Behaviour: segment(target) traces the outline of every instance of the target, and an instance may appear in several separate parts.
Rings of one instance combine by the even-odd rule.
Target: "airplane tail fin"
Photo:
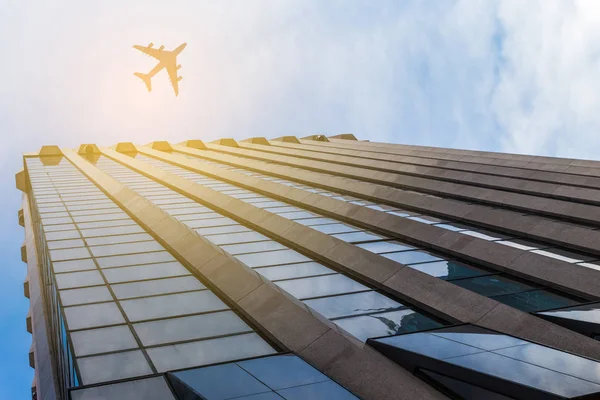
[[[151,91],[151,80],[149,76],[149,75],[137,72],[133,74],[143,80],[147,87],[148,91]]]

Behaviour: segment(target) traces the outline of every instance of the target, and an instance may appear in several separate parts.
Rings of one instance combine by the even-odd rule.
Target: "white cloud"
[[[598,158],[597,150],[600,145],[600,36],[600,3],[596,1],[539,1],[525,2],[500,1],[498,17],[506,33],[502,53],[504,61],[500,70],[500,80],[494,94],[494,101],[492,106],[501,128],[503,150],[529,153],[557,155],[582,158]]]

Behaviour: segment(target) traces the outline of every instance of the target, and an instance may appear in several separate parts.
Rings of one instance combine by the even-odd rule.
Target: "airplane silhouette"
[[[181,76],[177,77],[177,72],[182,66],[177,64],[176,59],[177,55],[186,47],[187,43],[182,44],[172,51],[163,50],[164,45],[157,49],[153,47],[153,43],[150,43],[147,47],[143,46],[135,45],[132,47],[146,54],[159,60],[159,63],[147,74],[137,72],[133,74],[144,81],[148,90],[151,91],[151,78],[165,67],[167,71],[176,96],[177,96],[179,91],[178,82],[182,80]]]

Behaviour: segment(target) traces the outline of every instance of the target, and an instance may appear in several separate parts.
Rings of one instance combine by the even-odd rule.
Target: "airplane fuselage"
[[[181,67],[181,65],[177,65],[177,61],[176,59],[179,53],[187,46],[185,42],[172,51],[165,51],[163,46],[157,49],[153,48],[153,44],[151,42],[147,47],[135,45],[133,47],[160,61],[158,63],[148,74],[136,73],[134,74],[145,82],[149,92],[151,89],[150,79],[163,69],[166,69],[169,75],[170,80],[176,95],[178,95],[178,82],[183,78],[176,73]]]

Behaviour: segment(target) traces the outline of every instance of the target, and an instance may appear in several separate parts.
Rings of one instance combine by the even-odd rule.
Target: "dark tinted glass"
[[[225,364],[216,366],[177,372],[174,375],[197,392],[208,399],[226,399],[260,393],[266,392],[270,392],[269,388],[254,378],[241,368],[235,364]]]
[[[481,352],[483,350],[460,343],[427,333],[421,333],[393,336],[386,338],[377,339],[376,341],[382,343],[437,359],[443,359]]]
[[[513,347],[494,351],[495,353],[507,356],[522,361],[550,369],[599,384],[600,384],[600,364],[596,361],[588,359],[540,345],[530,343],[526,345]]]
[[[455,327],[443,328],[430,333],[431,334],[481,349],[486,350],[492,350],[515,346],[526,344],[527,342],[516,338],[478,327],[466,325],[461,325]]]
[[[149,400],[167,400],[174,399],[168,386],[162,377],[156,377],[152,378],[136,380],[108,385],[88,388],[71,392],[71,396],[72,400],[91,400],[105,399],[136,400],[140,399]]]
[[[339,400],[356,400],[358,398],[334,382],[331,381],[323,382],[276,391],[287,400],[304,400],[308,399],[315,400],[330,400],[334,399]]]
[[[295,355],[282,355],[280,356],[261,358],[237,363],[238,365],[247,371],[266,385],[275,390],[325,381],[330,379]]]
[[[489,400],[511,400],[513,399],[497,393],[475,386],[469,384],[469,383],[451,378],[440,374],[425,370],[419,371],[430,379],[432,379],[463,399],[466,400],[478,400],[482,399]]]
[[[411,268],[416,269],[427,274],[441,279],[448,280],[473,277],[490,274],[490,272],[473,267],[454,261],[447,261],[443,261],[426,263],[422,264],[417,264],[411,265]]]
[[[485,296],[493,296],[514,293],[534,289],[531,286],[496,275],[492,275],[490,276],[486,276],[453,281],[453,283],[464,288]]]
[[[577,301],[543,290],[535,290],[531,291],[494,297],[494,299],[522,311],[529,312],[552,309],[577,304]]]
[[[600,392],[600,385],[527,363],[488,352],[469,355],[447,359],[447,362],[480,372],[486,374],[519,383],[561,396],[570,397],[582,396],[588,394]]]

